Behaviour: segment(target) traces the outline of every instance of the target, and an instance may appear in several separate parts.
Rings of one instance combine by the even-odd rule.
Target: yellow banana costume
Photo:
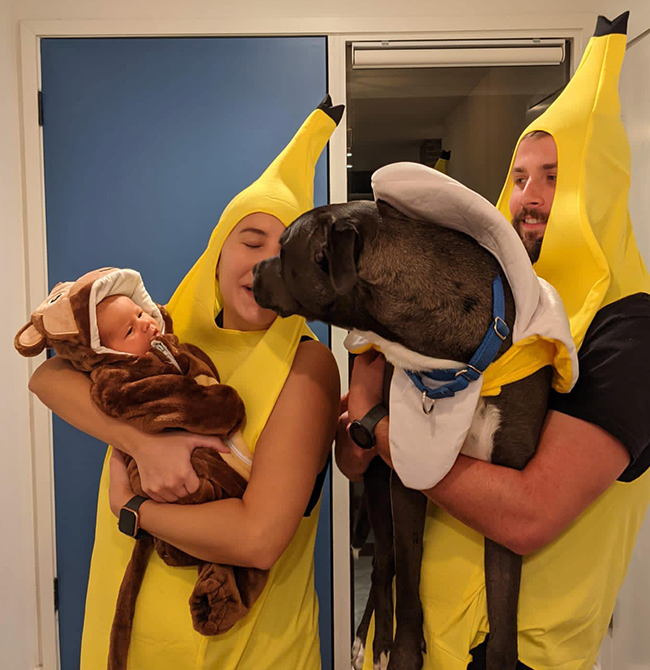
[[[555,197],[536,271],[556,287],[567,309],[574,341],[579,346],[594,315],[601,307],[633,293],[650,289],[648,278],[634,241],[627,208],[630,162],[628,146],[619,114],[618,79],[626,44],[625,29],[627,15],[610,22],[600,16],[595,33],[571,82],[552,106],[525,131],[545,130],[555,137],[558,151],[558,178]],[[631,483],[616,482],[586,509],[565,532],[540,551],[524,558],[518,618],[520,660],[535,670],[591,670],[608,624],[650,496],[650,471]],[[427,512],[420,592],[424,610],[425,670],[465,670],[470,660],[469,650],[481,643],[488,631],[483,562],[483,537],[431,504]],[[512,186],[509,179],[499,201],[499,208],[509,219],[508,203]],[[369,653],[364,668],[373,667]]]
[[[433,168],[445,174],[449,173],[448,172],[448,164],[451,157],[451,151],[447,150],[442,150],[440,158],[436,162]]]
[[[328,95],[261,177],[232,200],[223,212],[205,251],[177,288],[168,306],[179,340],[197,345],[213,359],[223,382],[235,387],[243,399],[247,416],[243,435],[252,452],[286,380],[302,336],[313,336],[302,317],[277,318],[266,331],[243,332],[219,328],[214,321],[222,307],[215,271],[224,241],[242,218],[260,211],[275,216],[286,226],[313,206],[313,181],[316,162],[341,117],[343,107],[332,107]],[[130,670],[213,670],[298,668],[308,670],[321,668],[318,629],[318,608],[313,581],[313,551],[318,515],[317,511],[303,519],[292,542],[270,571],[268,584],[249,614],[226,633],[217,637],[203,637],[193,630],[187,602],[197,577],[195,568],[169,568],[156,555],[150,562],[137,600],[128,663]],[[95,670],[106,667],[110,627],[121,578],[132,549],[132,540],[120,533],[108,505],[108,451],[100,486],[95,542],[88,589],[81,661],[81,670]]]

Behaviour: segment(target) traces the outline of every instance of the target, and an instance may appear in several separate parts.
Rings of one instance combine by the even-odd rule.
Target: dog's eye
[[[325,274],[329,274],[329,263],[327,258],[325,254],[321,251],[315,256],[315,261],[318,266]]]

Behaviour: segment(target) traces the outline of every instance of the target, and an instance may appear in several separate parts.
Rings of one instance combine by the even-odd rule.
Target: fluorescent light
[[[501,40],[431,41],[361,42],[352,44],[352,57],[353,67],[357,69],[450,67],[495,66],[556,65],[562,63],[565,57],[565,45],[563,40],[534,40]]]

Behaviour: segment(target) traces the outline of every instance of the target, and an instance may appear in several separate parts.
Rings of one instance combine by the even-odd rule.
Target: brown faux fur
[[[35,356],[48,346],[79,370],[90,373],[92,400],[108,415],[128,422],[145,432],[156,433],[172,429],[182,429],[201,434],[227,437],[240,428],[244,420],[244,406],[237,392],[231,387],[219,383],[218,373],[210,358],[194,345],[180,343],[172,333],[172,321],[163,307],[158,306],[165,322],[166,333],[155,338],[161,348],[151,347],[144,356],[116,353],[98,353],[91,348],[89,299],[93,283],[116,269],[105,268],[86,274],[75,282],[58,284],[15,337],[15,347],[24,356]],[[194,628],[203,635],[215,635],[227,631],[249,611],[266,584],[269,571],[205,563],[156,538],[146,535],[136,542],[120,588],[111,634],[108,670],[125,670],[136,601],[150,555],[153,548],[169,566],[197,566],[199,576],[189,601]],[[200,480],[197,491],[178,501],[179,504],[197,504],[231,497],[241,498],[246,487],[246,480],[228,465],[219,453],[209,448],[198,448],[192,453],[191,462]],[[136,494],[144,496],[135,460],[125,455],[132,488]]]

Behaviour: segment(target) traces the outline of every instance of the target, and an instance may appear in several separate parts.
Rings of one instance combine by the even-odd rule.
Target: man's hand
[[[361,481],[362,477],[370,462],[377,454],[376,448],[367,449],[362,449],[352,441],[348,429],[350,422],[348,410],[348,405],[349,393],[341,398],[340,416],[337,429],[337,433],[335,445],[335,456],[337,464],[342,473],[352,482],[356,482]]]
[[[349,434],[349,424],[364,417],[373,407],[382,402],[382,395],[385,363],[384,356],[375,351],[369,351],[356,357],[354,361],[349,393],[342,397],[335,450],[336,462],[342,473],[353,482],[360,481],[371,460],[379,454],[389,463],[390,459],[388,440],[388,419],[384,418],[377,425],[375,431],[377,445],[370,449],[363,449],[354,443]]]
[[[382,402],[382,394],[385,364],[385,358],[379,353],[372,349],[356,357],[354,361],[348,396],[348,408],[351,421],[362,419],[373,407]]]
[[[222,453],[229,453],[228,449],[219,438],[178,431],[171,433],[152,435],[140,433],[137,441],[129,450],[137,464],[143,490],[153,501],[172,503],[185,496],[196,491],[199,486],[199,479],[191,464],[191,454],[197,447],[210,447]]]

